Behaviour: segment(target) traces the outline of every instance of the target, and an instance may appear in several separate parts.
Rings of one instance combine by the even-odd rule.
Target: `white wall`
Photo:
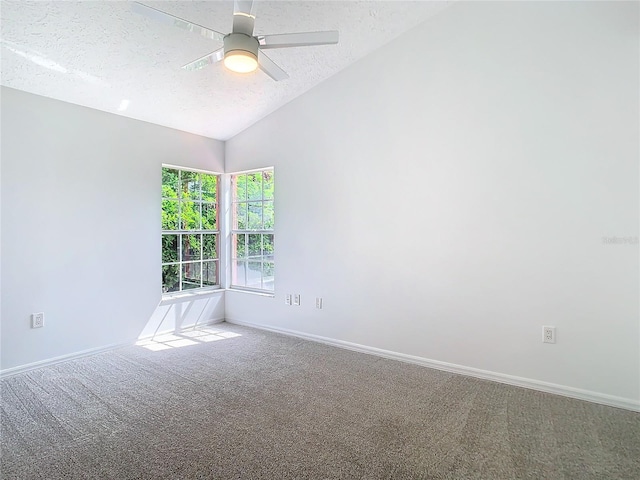
[[[227,172],[275,164],[276,184],[276,298],[236,293],[226,294],[227,319],[311,334],[435,360],[628,399],[640,406],[639,245],[603,245],[604,236],[637,236],[639,212],[638,2],[479,2],[457,4],[319,86],[227,142],[225,160]],[[541,325],[556,325],[558,342],[552,346],[541,342]],[[284,295],[301,292],[302,307],[285,306]],[[324,310],[314,309],[314,297],[324,297]]]
[[[224,144],[218,141],[2,87],[1,112],[2,116],[1,259],[2,370],[91,349],[132,341],[152,327],[171,328],[177,317],[183,326],[190,319],[170,315],[163,325],[159,324],[167,305],[157,310],[161,297],[160,246],[160,207],[161,164],[166,163],[222,172],[224,167]],[[215,294],[205,308],[203,299],[188,311],[199,312],[198,320],[223,317],[224,303],[220,294]],[[45,328],[30,329],[30,313],[45,312]]]

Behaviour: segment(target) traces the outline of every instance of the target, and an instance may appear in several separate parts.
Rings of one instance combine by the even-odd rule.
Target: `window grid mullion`
[[[245,245],[244,254],[243,265],[243,269],[244,275],[243,284],[246,285],[248,281],[249,255],[249,241],[248,243],[249,235],[245,233],[244,238]]]
[[[260,203],[261,207],[261,224],[262,230],[264,227],[264,174],[262,171],[260,175],[261,191]]]
[[[200,286],[202,287],[204,284],[204,260],[204,256],[203,247],[204,237],[202,233],[199,234],[200,240],[200,262],[199,260],[200,266]]]
[[[182,171],[178,170],[178,225],[181,230],[183,226],[182,221]],[[178,291],[182,291],[183,279],[183,268],[182,264],[183,260],[183,256],[182,247],[183,243],[182,233],[178,234],[179,244],[179,256],[178,256],[180,263],[178,267],[179,272],[178,279],[179,282],[178,287]]]
[[[264,235],[262,232],[260,235],[260,266],[261,284],[261,288],[265,289],[264,288]]]

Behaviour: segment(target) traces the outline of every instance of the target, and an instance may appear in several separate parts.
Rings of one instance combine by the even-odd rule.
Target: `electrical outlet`
[[[287,293],[285,301],[286,305],[292,305],[292,295]]]
[[[556,328],[552,326],[543,326],[543,342],[546,343],[550,343],[552,344],[556,343]]]
[[[322,297],[316,297],[316,308],[318,309],[322,309],[323,304],[322,299]]]
[[[300,306],[301,301],[300,294],[294,294],[294,305],[299,306]]]
[[[45,313],[42,312],[38,313],[33,313],[31,316],[31,328],[40,328],[44,327],[44,314]]]

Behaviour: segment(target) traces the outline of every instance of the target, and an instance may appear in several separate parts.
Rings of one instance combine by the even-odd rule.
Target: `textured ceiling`
[[[245,76],[227,71],[220,62],[198,71],[185,71],[179,67],[223,46],[219,43],[190,32],[155,22],[133,12],[128,1],[43,2],[4,1],[0,3],[1,39],[1,84],[9,87],[218,139],[226,140],[329,77],[445,8],[449,2],[359,1],[256,1],[255,35],[326,30],[339,30],[339,45],[289,48],[268,51],[268,56],[287,72],[290,78],[277,83],[260,71]],[[145,4],[224,33],[231,31],[233,1],[141,1]],[[123,100],[128,100],[127,110],[119,111]]]

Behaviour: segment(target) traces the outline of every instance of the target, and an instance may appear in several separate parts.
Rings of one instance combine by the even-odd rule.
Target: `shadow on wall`
[[[170,333],[178,333],[186,328],[204,326],[216,322],[222,322],[224,318],[224,294],[216,293],[211,296],[187,299],[178,297],[162,300],[139,335],[137,339],[147,339]]]

